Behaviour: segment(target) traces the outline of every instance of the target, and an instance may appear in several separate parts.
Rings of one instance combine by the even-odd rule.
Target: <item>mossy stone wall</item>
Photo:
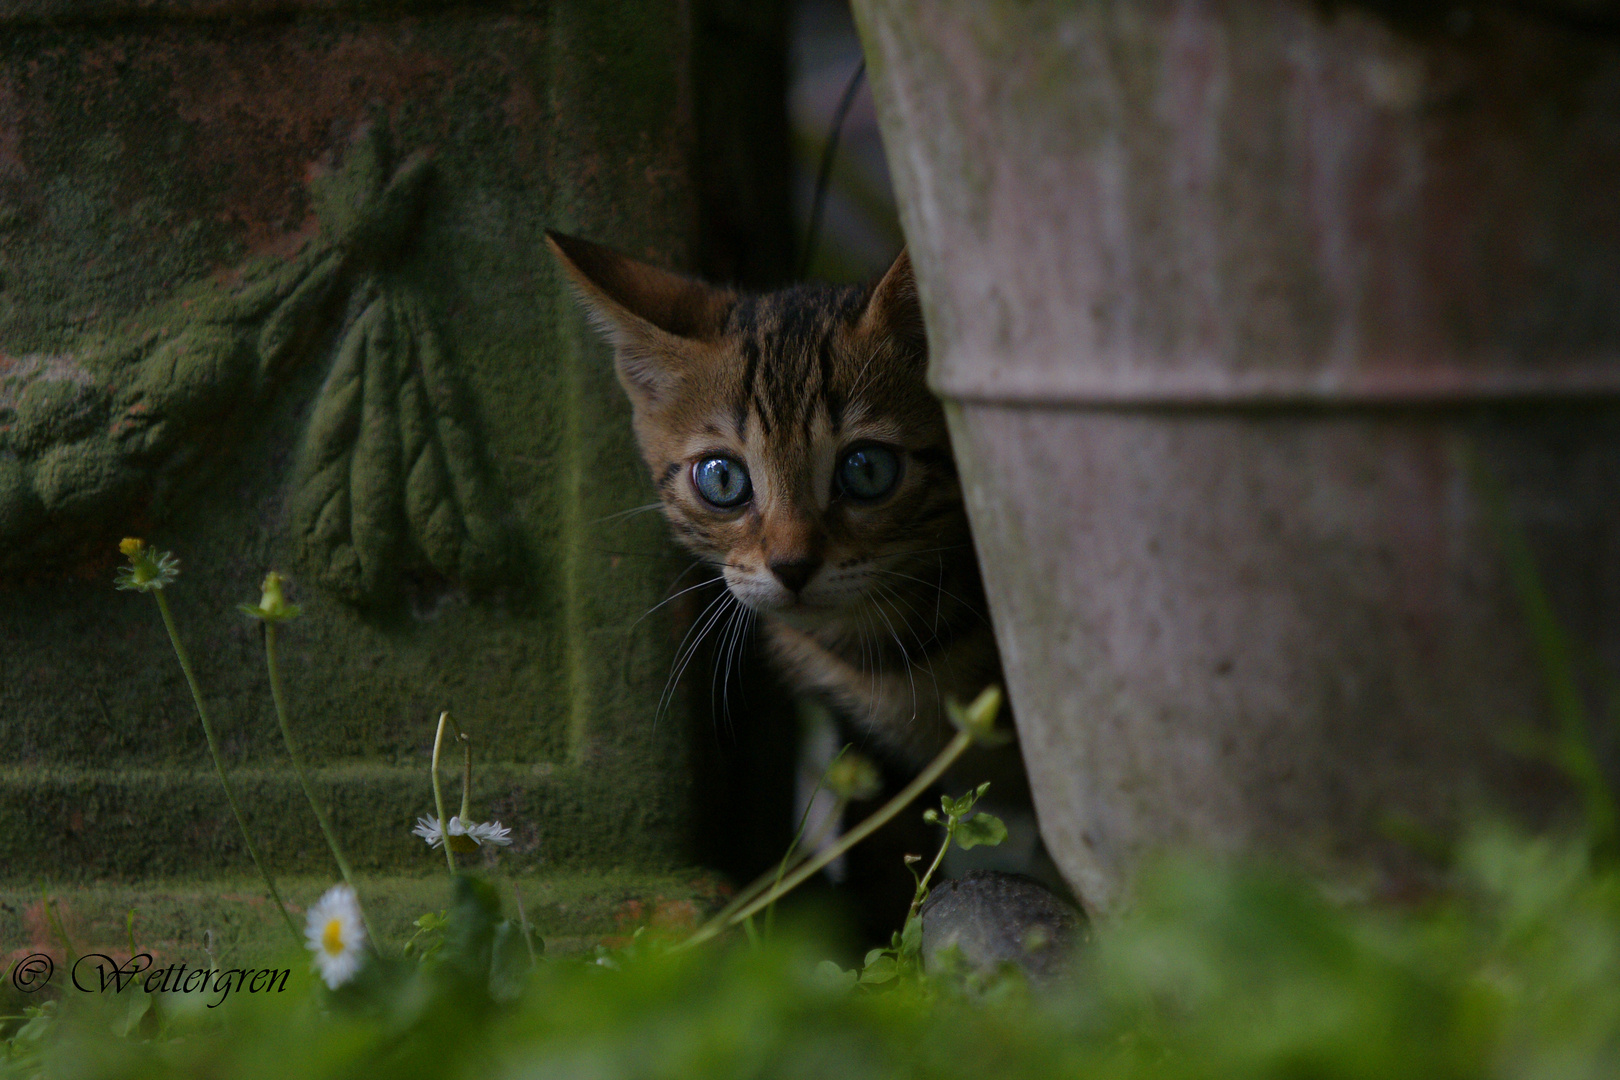
[[[236,612],[272,566],[288,574],[305,615],[281,632],[293,721],[357,866],[394,872],[434,869],[408,827],[432,806],[427,765],[437,711],[450,708],[473,734],[481,767],[473,807],[514,827],[509,866],[520,871],[656,873],[690,859],[689,702],[660,700],[684,616],[676,604],[643,617],[682,569],[655,514],[602,519],[653,499],[605,353],[583,324],[541,242],[548,226],[585,234],[662,264],[686,265],[700,235],[690,8],[673,0],[494,5],[0,0],[0,812],[0,884],[212,876],[246,869],[179,672],[150,599],[112,589],[119,537],[136,534],[180,557],[183,573],[169,593],[270,863],[284,873],[322,873],[329,861],[286,765],[271,707],[257,625]]]

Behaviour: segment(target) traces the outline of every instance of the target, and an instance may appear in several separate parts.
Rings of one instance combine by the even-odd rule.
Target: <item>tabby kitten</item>
[[[931,757],[951,734],[941,706],[946,695],[966,701],[1001,675],[941,406],[925,385],[927,349],[917,291],[906,252],[874,285],[799,286],[759,296],[715,287],[653,267],[577,238],[549,232],[550,243],[596,325],[615,345],[618,378],[631,401],[637,439],[678,541],[718,569],[733,599],[760,617],[774,659],[797,689],[817,694],[912,770]]]

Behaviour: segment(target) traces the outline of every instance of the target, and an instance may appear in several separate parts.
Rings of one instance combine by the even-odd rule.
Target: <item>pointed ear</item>
[[[926,337],[920,300],[907,249],[903,249],[890,267],[873,287],[858,325],[861,332],[897,339],[926,352]]]
[[[547,239],[594,325],[614,344],[619,379],[633,399],[657,400],[679,380],[683,360],[693,355],[692,344],[716,341],[736,298],[735,294],[634,260],[603,246],[548,230]]]

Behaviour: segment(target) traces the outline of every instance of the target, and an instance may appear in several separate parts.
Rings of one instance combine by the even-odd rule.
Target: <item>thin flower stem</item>
[[[432,783],[440,830],[441,845],[444,849],[450,873],[454,877],[458,872],[449,841],[449,823],[446,817],[439,776],[439,765],[445,729],[450,722],[450,712],[442,711],[440,717],[435,740],[432,761]]]
[[[470,738],[458,730],[457,737],[462,742],[464,751],[464,766],[462,800],[460,814],[461,821],[465,826],[470,820],[470,791],[472,772],[472,762]]]
[[[537,964],[538,958],[534,946],[529,922],[526,915],[523,899],[515,880],[512,884],[520,921],[520,929],[529,955],[531,968]]]
[[[835,799],[833,807],[814,835],[800,847],[799,842],[802,838],[807,821],[801,823],[799,830],[779,866],[770,886],[773,890],[779,888],[784,877],[789,870],[796,867],[822,844],[832,830],[836,828],[848,803],[846,798],[840,796]],[[764,911],[764,936],[770,937],[774,929],[775,904],[771,903]],[[802,857],[794,858],[799,849],[806,853]]]
[[[851,746],[847,744],[836,754],[818,779],[817,783],[805,805],[794,836],[775,874],[768,870],[738,892],[724,908],[709,920],[717,926],[725,926],[732,914],[767,889],[779,886],[784,875],[802,863],[809,855],[798,855],[814,800],[824,788],[829,775]],[[810,843],[803,845],[802,850],[812,851],[820,845],[827,835],[838,823],[848,799],[840,796],[831,814]],[[767,933],[771,924],[773,908],[767,911]]]
[[[807,800],[795,833],[780,863],[771,888],[779,886],[803,838],[814,803],[825,785],[828,775],[850,748],[850,744],[845,744],[834,756],[818,779],[815,787]],[[774,927],[775,908],[773,903],[765,912],[765,936],[769,938]],[[840,799],[828,819],[829,823],[836,822],[842,813],[845,801]],[[813,850],[820,842],[819,836],[814,843],[805,846]],[[738,897],[736,903],[746,902],[746,898]]]
[[[675,948],[682,949],[693,947],[718,935],[725,926],[738,924],[792,890],[885,824],[932,785],[973,743],[973,736],[968,731],[959,731],[926,768],[886,804],[839,840],[804,862],[779,884],[731,914],[724,922],[718,918],[712,920]]]
[[[277,624],[267,619],[262,624],[267,665],[272,699],[284,743],[296,775],[345,882],[353,893],[369,940],[375,949],[379,947],[379,941],[366,914],[354,876],[324,811],[313,790],[290,729],[280,675],[277,648]]]
[[[907,921],[916,916],[922,903],[928,895],[928,884],[933,874],[939,867],[954,838],[954,834],[958,820],[955,816],[951,816],[947,822],[945,839],[929,868],[919,879],[913,900],[908,910]]]
[[[231,810],[243,837],[244,843],[256,868],[265,882],[290,932],[298,945],[303,946],[303,936],[289,913],[273,879],[261,858],[254,844],[230,783],[217,747],[217,742],[189,656],[180,639],[175,622],[163,591],[154,589],[153,593],[176,655],[189,686],[215,768]]]
[[[797,859],[784,860],[785,870],[768,870],[735,894],[730,902],[715,915],[697,932],[700,933],[710,925],[721,928],[729,924],[733,914],[762,893],[779,885],[784,874],[798,868],[811,855],[802,853]],[[836,812],[818,831],[815,838],[803,848],[813,851],[837,823]],[[803,824],[801,820],[800,833],[788,850],[791,857],[797,842],[802,836]],[[710,935],[706,935],[699,940],[707,940]],[[694,942],[685,942],[681,947]],[[839,807],[845,803],[841,799]]]
[[[56,909],[56,902],[49,894],[42,879],[40,885],[42,908],[48,928],[60,939],[64,947],[67,960],[70,966],[76,961],[78,953],[64,926]]]

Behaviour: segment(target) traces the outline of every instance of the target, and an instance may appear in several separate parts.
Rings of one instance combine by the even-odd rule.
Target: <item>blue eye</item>
[[[746,467],[731,457],[715,456],[699,460],[692,467],[692,482],[703,499],[717,508],[726,509],[737,507],[748,501],[752,494],[751,482]]]
[[[892,449],[878,444],[869,444],[851,449],[844,458],[838,470],[838,482],[841,490],[855,499],[865,501],[877,500],[889,494],[894,488],[900,476],[900,460]]]

